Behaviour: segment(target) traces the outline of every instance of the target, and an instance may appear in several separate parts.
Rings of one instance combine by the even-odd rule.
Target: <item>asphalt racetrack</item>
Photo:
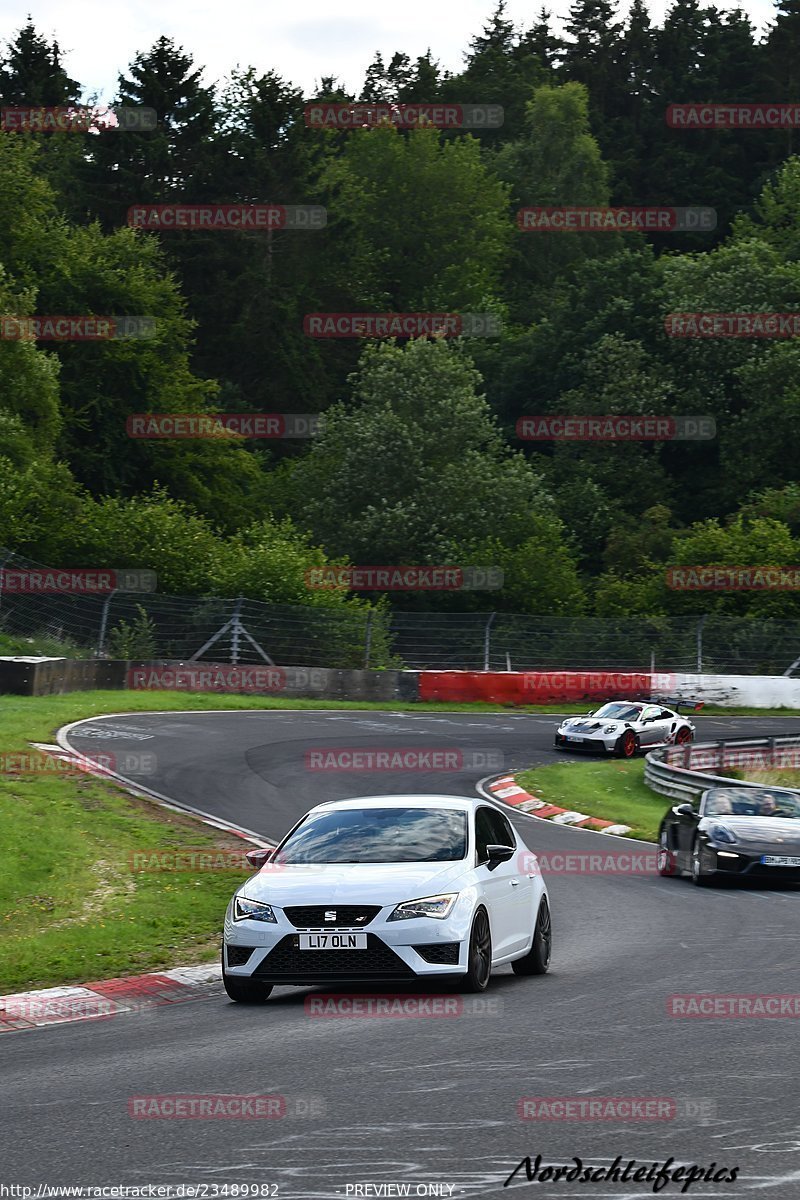
[[[641,1197],[654,1195],[652,1183],[526,1182],[523,1170],[505,1192],[502,1183],[526,1155],[542,1155],[542,1164],[603,1166],[616,1159],[740,1169],[735,1183],[694,1182],[689,1196],[800,1197],[800,1104],[798,1019],[680,1019],[667,1015],[667,998],[673,993],[799,993],[800,890],[786,888],[704,889],[651,874],[548,874],[554,921],[554,955],[550,975],[523,979],[504,967],[493,976],[484,1010],[453,1018],[314,1019],[303,1004],[314,989],[278,988],[264,1007],[236,1006],[213,984],[186,1003],[2,1037],[0,1155],[4,1179],[37,1185],[191,1185],[209,1199],[235,1184],[276,1185],[279,1200],[408,1194],[456,1196]],[[73,729],[69,744],[88,755],[101,749],[152,751],[159,766],[147,785],[167,797],[278,839],[307,808],[325,798],[410,792],[472,794],[484,777],[551,760],[555,715],[244,711],[99,718]],[[285,1095],[288,1114],[280,1120],[130,1119],[127,1104],[131,1095]],[[523,1098],[670,1098],[675,1114],[668,1120],[521,1120],[517,1108]],[[465,760],[458,770],[354,772],[308,769],[314,753],[346,749],[461,750]],[[519,816],[513,818],[532,850],[547,854],[647,847]],[[697,739],[800,732],[797,718],[700,718]],[[657,1192],[662,1198],[682,1195],[680,1181]]]

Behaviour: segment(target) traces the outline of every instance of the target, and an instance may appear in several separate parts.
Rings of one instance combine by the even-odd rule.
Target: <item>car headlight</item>
[[[608,725],[603,728],[603,733],[612,733],[616,731],[616,726],[612,724],[613,725]]]
[[[725,827],[718,825],[713,825],[709,831],[711,836],[714,840],[729,844],[734,844],[736,839],[732,832]]]
[[[243,920],[250,920],[263,921],[271,923],[278,923],[271,905],[262,902],[250,900],[238,894],[234,900],[233,917],[234,921]]]
[[[448,916],[457,898],[458,893],[426,897],[409,901],[397,905],[387,920],[392,921],[428,917],[442,920]]]

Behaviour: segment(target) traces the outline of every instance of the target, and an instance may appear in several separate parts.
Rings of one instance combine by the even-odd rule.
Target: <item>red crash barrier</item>
[[[653,690],[668,692],[674,687],[673,677],[667,674],[591,671],[547,672],[507,672],[421,671],[418,676],[419,700],[463,702],[482,701],[515,705],[548,704],[569,701],[596,701],[649,696]]]

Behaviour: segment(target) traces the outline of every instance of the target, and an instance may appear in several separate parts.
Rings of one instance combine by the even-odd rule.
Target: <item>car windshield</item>
[[[436,862],[455,861],[465,858],[467,851],[467,814],[463,811],[445,808],[392,807],[387,808],[339,809],[310,815],[286,840],[276,854],[283,864]]]
[[[641,714],[643,706],[624,702],[612,702],[604,705],[594,713],[594,717],[608,719],[627,721],[638,720]]]
[[[767,816],[800,820],[800,798],[794,794],[776,789],[743,788],[739,789],[714,789],[708,793],[704,807],[704,815],[711,816],[763,817]]]

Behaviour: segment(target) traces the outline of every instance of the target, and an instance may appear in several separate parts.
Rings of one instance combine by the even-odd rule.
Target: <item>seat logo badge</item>
[[[324,918],[326,922],[335,922],[337,918],[337,914],[335,910],[326,910],[324,914]]]

